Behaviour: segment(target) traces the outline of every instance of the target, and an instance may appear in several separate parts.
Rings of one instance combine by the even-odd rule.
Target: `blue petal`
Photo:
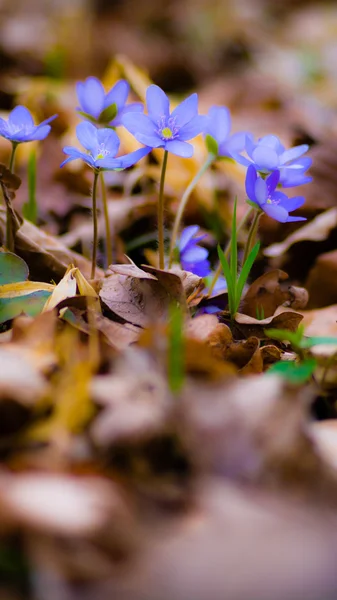
[[[29,141],[42,140],[46,138],[49,133],[50,133],[51,129],[50,125],[40,125],[28,136],[26,136],[30,139],[26,141]]]
[[[119,80],[107,94],[104,101],[104,109],[114,103],[117,105],[118,112],[125,105],[129,93],[130,87],[129,83],[125,80]]]
[[[310,183],[313,179],[312,177],[308,176],[301,172],[291,172],[283,173],[282,169],[281,174],[280,182],[284,188],[294,187],[300,185],[307,184],[305,183]]]
[[[37,127],[40,127],[48,124],[54,120],[54,119],[58,117],[58,115],[56,114],[46,119],[40,123]]]
[[[153,122],[157,124],[159,120],[163,117],[169,117],[169,100],[167,96],[162,89],[158,86],[153,84],[148,87],[146,94],[146,100],[148,112],[149,117]]]
[[[272,148],[265,146],[257,146],[252,153],[252,157],[259,171],[261,169],[272,170],[277,168],[279,164],[279,158],[276,152]]]
[[[137,163],[137,162],[148,154],[151,150],[151,148],[146,147],[148,148],[141,148],[135,151],[123,156],[118,157],[118,159],[121,163],[121,168],[125,169],[130,167]]]
[[[268,196],[268,192],[266,182],[260,177],[258,177],[255,183],[255,195],[257,203],[261,206],[266,202]]]
[[[205,132],[212,136],[219,144],[226,140],[229,134],[231,127],[231,120],[230,113],[228,108],[223,106],[212,106],[209,110],[206,125]]]
[[[84,148],[93,154],[97,148],[98,143],[97,134],[98,130],[91,122],[86,121],[77,125],[76,132],[77,138]]]
[[[21,105],[18,105],[10,112],[8,122],[10,127],[13,126],[20,126],[28,128],[29,127],[34,128],[34,122],[31,114],[29,110],[25,107]]]
[[[157,132],[158,128],[152,121],[148,116],[142,113],[129,112],[122,117],[122,123],[127,130],[135,136],[136,134],[140,134],[148,136],[158,136]]]
[[[180,252],[184,252],[183,251],[189,242],[198,231],[200,226],[196,225],[192,225],[187,227],[182,231],[179,242],[179,246]]]
[[[0,118],[0,135],[4,137],[7,137],[9,134],[8,124],[4,119]]]
[[[278,155],[282,153],[284,151],[284,147],[281,143],[278,137],[274,135],[267,135],[261,138],[260,138],[257,145],[260,146],[266,146],[273,149]]]
[[[103,128],[97,130],[97,141],[99,146],[104,145],[105,149],[109,152],[110,158],[114,158],[119,150],[120,142],[119,138],[115,131],[109,128]]]
[[[247,132],[237,132],[231,136],[221,144],[219,146],[219,156],[229,156],[233,157],[233,153],[238,153],[243,151],[245,147],[246,141]]]
[[[197,116],[198,112],[198,94],[194,93],[186,99],[173,110],[171,117],[175,119],[177,127],[182,127],[191,121],[192,118]]]
[[[163,147],[165,146],[165,142],[158,136],[154,135],[153,136],[149,136],[141,134],[135,134],[135,138],[141,143],[151,148],[158,148]]]
[[[183,260],[187,262],[197,263],[198,262],[205,260],[208,256],[208,250],[205,248],[198,246],[194,246],[190,248],[189,248],[183,252]]]
[[[306,218],[302,217],[289,216],[286,222],[295,222],[308,220]]]
[[[199,276],[200,277],[205,277],[209,275],[211,271],[210,268],[210,264],[208,260],[205,260],[197,263],[181,260],[181,264],[183,269],[191,272]]]
[[[97,119],[102,111],[104,106],[105,92],[102,83],[95,77],[88,77],[83,84],[80,81],[77,85],[77,91],[79,102],[83,111]]]
[[[250,165],[247,170],[245,183],[246,193],[249,199],[256,203],[257,203],[257,201],[255,193],[255,186],[257,179],[257,173],[255,167],[252,165]]]
[[[232,151],[231,153],[231,157],[237,162],[242,165],[246,167],[249,167],[251,164],[252,166],[252,161],[248,159],[245,157],[241,156],[238,152]]]
[[[132,103],[127,105],[126,105],[121,109],[119,110],[117,115],[110,123],[110,125],[116,127],[123,124],[122,120],[124,115],[131,112],[134,113],[143,113],[144,109],[144,107],[142,103]]]
[[[304,144],[302,144],[289,149],[285,151],[281,154],[279,158],[280,160],[280,164],[282,165],[290,161],[292,161],[298,158],[303,154],[308,151],[309,147],[308,145]]]
[[[305,202],[305,198],[301,196],[294,196],[296,197],[287,198],[279,204],[288,210],[288,212],[291,212],[301,207]]]
[[[69,156],[66,160],[62,162],[61,167],[68,162],[78,159],[85,160],[83,161],[87,162],[88,155],[85,154],[81,152],[76,148],[71,146],[67,146],[62,149],[64,153],[69,155]]]
[[[266,185],[268,190],[268,194],[275,190],[278,184],[280,177],[280,172],[277,170],[271,173],[266,179]]]
[[[195,137],[204,131],[205,131],[206,117],[198,115],[196,117],[192,118],[190,122],[181,128],[178,135],[179,140],[184,141],[189,140]]]
[[[279,205],[271,203],[270,204],[266,203],[262,206],[264,212],[269,216],[274,219],[278,221],[283,223],[287,222],[289,217],[288,212],[286,209]]]
[[[166,150],[178,156],[186,158],[189,158],[193,156],[194,149],[192,145],[186,142],[177,140],[172,140],[165,143],[165,150]]]
[[[247,154],[251,159],[254,151],[257,146],[257,144],[255,144],[253,135],[249,133],[248,133],[246,137],[245,147]]]

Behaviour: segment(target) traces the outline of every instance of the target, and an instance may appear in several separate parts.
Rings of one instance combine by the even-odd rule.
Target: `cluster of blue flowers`
[[[119,81],[107,94],[100,80],[90,77],[76,85],[79,104],[78,113],[85,120],[76,127],[77,139],[85,151],[67,145],[63,150],[67,157],[60,166],[79,158],[96,171],[124,169],[133,165],[155,148],[161,148],[180,157],[188,158],[193,155],[193,146],[188,142],[201,133],[214,160],[229,157],[247,168],[245,184],[248,202],[255,208],[282,223],[305,220],[298,216],[289,216],[291,212],[302,206],[305,200],[302,196],[289,197],[279,189],[293,187],[312,181],[306,172],[311,163],[311,159],[303,156],[309,148],[304,144],[286,150],[276,135],[267,135],[257,140],[248,132],[231,133],[231,119],[229,111],[226,107],[211,106],[207,116],[198,115],[198,94],[192,94],[171,112],[169,98],[158,85],[150,85],[146,94],[146,115],[142,103],[127,103],[130,87],[125,80]],[[8,120],[0,119],[0,135],[11,141],[13,145],[25,142],[44,139],[50,131],[50,123],[56,115],[35,126],[30,112],[23,106],[17,106],[10,114]],[[197,236],[198,226],[190,226],[183,231],[178,245],[182,267],[204,277],[211,273],[207,250],[197,244],[205,236]],[[144,147],[123,156],[118,156],[120,142],[114,128],[123,125]]]

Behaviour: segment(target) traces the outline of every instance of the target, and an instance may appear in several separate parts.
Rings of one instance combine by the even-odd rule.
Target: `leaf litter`
[[[323,135],[316,140],[317,180],[326,179],[326,199],[312,197],[304,227],[281,230],[265,218],[261,225],[263,256],[257,261],[234,319],[227,313],[227,293],[208,298],[203,279],[174,265],[173,269],[158,269],[155,239],[129,248],[128,244],[154,230],[159,174],[159,150],[154,150],[152,160],[128,172],[115,174],[108,186],[109,212],[114,228],[114,263],[104,265],[104,219],[99,219],[99,263],[93,280],[87,255],[92,231],[87,214],[89,181],[84,170],[69,170],[54,178],[48,198],[48,180],[44,177],[39,226],[18,216],[24,186],[2,166],[0,182],[17,228],[14,253],[3,248],[0,254],[0,560],[0,595],[6,600],[123,598],[127,600],[284,599],[332,600],[337,592],[334,558],[337,547],[336,417],[337,353],[333,343],[299,349],[274,333],[286,330],[295,334],[303,323],[305,336],[336,336],[335,252],[334,171],[324,158],[328,143]],[[304,135],[319,137],[319,111],[305,110],[300,118],[286,95],[303,98],[294,78],[284,90],[281,70],[271,83],[244,70],[219,81],[219,72],[210,71],[209,90],[202,86],[206,67],[220,60],[220,54],[203,57],[195,46],[201,67],[191,64],[203,98],[213,93],[212,102],[235,105],[234,118],[243,128],[277,121],[277,132],[290,142],[296,137],[287,115],[300,120]],[[213,231],[204,243],[215,258],[217,241],[227,239],[233,191],[242,188],[242,173],[225,161],[214,166],[195,188],[185,218]],[[184,162],[173,156],[168,165],[166,217],[170,228],[181,196],[205,158],[201,139],[195,140],[195,155]],[[106,70],[107,85],[126,75],[139,100],[152,80],[129,59],[119,55]],[[266,48],[235,8],[228,5],[228,37],[241,30],[254,63],[256,48],[265,54]],[[300,384],[269,372],[270,367],[287,362],[300,367],[312,360],[313,368]],[[62,97],[71,88],[66,83],[62,92],[54,91],[57,110],[63,111],[64,126],[55,137],[60,150],[60,135],[73,139],[75,122]],[[223,38],[219,19],[205,6],[211,29]],[[174,20],[194,10],[190,1],[167,17]],[[23,83],[5,85],[18,100],[23,97]],[[276,36],[267,38],[276,60],[281,60],[276,50],[283,23]],[[123,133],[123,148],[127,153],[136,150],[131,135]],[[32,76],[28,98],[38,87],[37,107],[44,93]],[[4,247],[6,219],[4,207],[0,211],[0,233]],[[218,314],[201,314],[203,309],[220,302]],[[309,251],[307,263],[301,264],[297,247]],[[259,11],[271,10],[269,3],[256,3]],[[20,176],[25,158],[23,151],[18,157]],[[49,146],[50,166],[58,163]],[[158,55],[157,73],[166,71]],[[253,92],[247,105],[247,80]],[[61,204],[53,210],[53,202],[59,194]],[[299,4],[298,12],[311,11]]]

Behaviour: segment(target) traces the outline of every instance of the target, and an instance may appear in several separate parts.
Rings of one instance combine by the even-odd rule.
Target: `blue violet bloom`
[[[245,185],[248,198],[256,208],[262,210],[270,217],[282,223],[307,220],[303,217],[299,217],[289,216],[289,212],[296,210],[304,204],[306,198],[299,196],[289,198],[283,193],[276,189],[280,178],[280,173],[277,169],[265,179],[259,176],[254,166],[250,165],[247,171]]]
[[[280,170],[280,176],[279,181],[285,187],[290,187],[310,182],[313,179],[304,173],[310,166],[312,162],[311,158],[307,157],[299,158],[308,151],[309,146],[305,144],[293,147],[287,150],[285,148],[276,135],[268,135],[261,138],[255,143],[252,134],[247,134],[245,149],[248,158],[237,152],[232,153],[234,159],[242,165],[247,166],[254,165],[256,170],[264,174],[268,174],[276,170]]]
[[[244,151],[246,140],[246,132],[240,132],[230,135],[231,125],[231,118],[229,110],[227,107],[212,106],[209,110],[207,117],[206,115],[204,133],[209,151],[219,157],[232,157],[232,153],[238,153]],[[206,136],[210,136],[212,140],[208,141]]]
[[[0,119],[0,135],[15,144],[45,139],[51,130],[49,123],[57,117],[57,114],[50,117],[38,125],[34,125],[33,117],[28,109],[21,105],[17,105],[10,113],[7,121],[1,118]]]
[[[208,252],[206,248],[198,246],[198,242],[205,238],[207,234],[195,237],[199,230],[199,226],[193,225],[185,228],[182,233],[178,243],[178,247],[180,254],[180,262],[183,269],[191,272],[200,277],[204,277],[210,274],[210,263],[208,259]]]
[[[76,129],[77,138],[87,152],[81,151],[75,147],[67,146],[63,148],[63,152],[69,156],[62,162],[61,167],[69,162],[77,159],[81,159],[88,165],[95,170],[99,169],[103,170],[124,169],[132,166],[139,160],[150,152],[150,148],[142,148],[126,155],[122,156],[116,157],[121,142],[113,129],[107,128],[98,129],[91,122],[83,122],[78,125]]]
[[[194,149],[187,141],[195,137],[204,130],[205,122],[205,117],[198,115],[198,97],[196,92],[187,98],[170,113],[170,103],[168,97],[161,88],[156,85],[150,85],[146,94],[146,99],[148,115],[128,113],[122,117],[122,124],[139,142],[152,148],[164,148],[165,150],[181,157],[188,158],[192,156]]]
[[[100,80],[95,77],[89,77],[83,82],[78,82],[76,86],[77,94],[80,106],[77,110],[83,117],[92,121],[98,124],[114,127],[121,125],[121,120],[124,115],[130,112],[143,112],[143,107],[142,103],[134,103],[126,104],[130,89],[129,83],[125,80],[119,80],[107,94]]]

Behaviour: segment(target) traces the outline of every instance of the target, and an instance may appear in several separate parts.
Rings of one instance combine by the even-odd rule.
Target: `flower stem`
[[[102,197],[103,208],[105,224],[106,259],[107,263],[107,268],[113,262],[112,255],[112,243],[110,226],[107,197],[106,188],[104,180],[104,175],[102,171],[100,173],[100,178]]]
[[[96,259],[97,255],[98,236],[97,217],[97,203],[96,199],[97,193],[97,184],[99,175],[99,171],[94,171],[94,178],[92,196],[92,200],[93,222],[93,241],[92,262],[91,275],[91,279],[95,278]]]
[[[164,270],[164,206],[164,185],[167,163],[168,155],[168,151],[165,149],[164,154],[162,168],[161,172],[160,185],[158,205],[158,238],[159,260],[159,268]]]
[[[14,251],[14,236],[12,214],[9,206],[7,204],[6,211],[6,246],[9,251],[12,252]],[[13,173],[14,160],[16,151],[18,144],[14,142],[12,144],[12,150],[9,165],[9,170]]]
[[[216,283],[222,271],[222,267],[220,261],[215,272],[208,291],[207,297],[210,297],[212,293]],[[249,216],[250,216],[254,208],[249,207],[247,211],[243,216],[239,222],[236,229],[236,234],[241,230]],[[231,237],[227,245],[224,254],[227,259],[229,255],[231,247]]]
[[[260,217],[261,217],[262,213],[262,211],[256,211],[253,219],[251,225],[249,232],[244,254],[243,263],[243,265],[246,261],[255,243],[256,236]]]
[[[202,176],[216,158],[214,154],[209,154],[205,162],[200,169],[196,174],[186,189],[181,199],[176,216],[172,232],[171,238],[168,267],[171,268],[173,260],[175,247],[178,234],[183,214],[190,196],[195,187]]]

